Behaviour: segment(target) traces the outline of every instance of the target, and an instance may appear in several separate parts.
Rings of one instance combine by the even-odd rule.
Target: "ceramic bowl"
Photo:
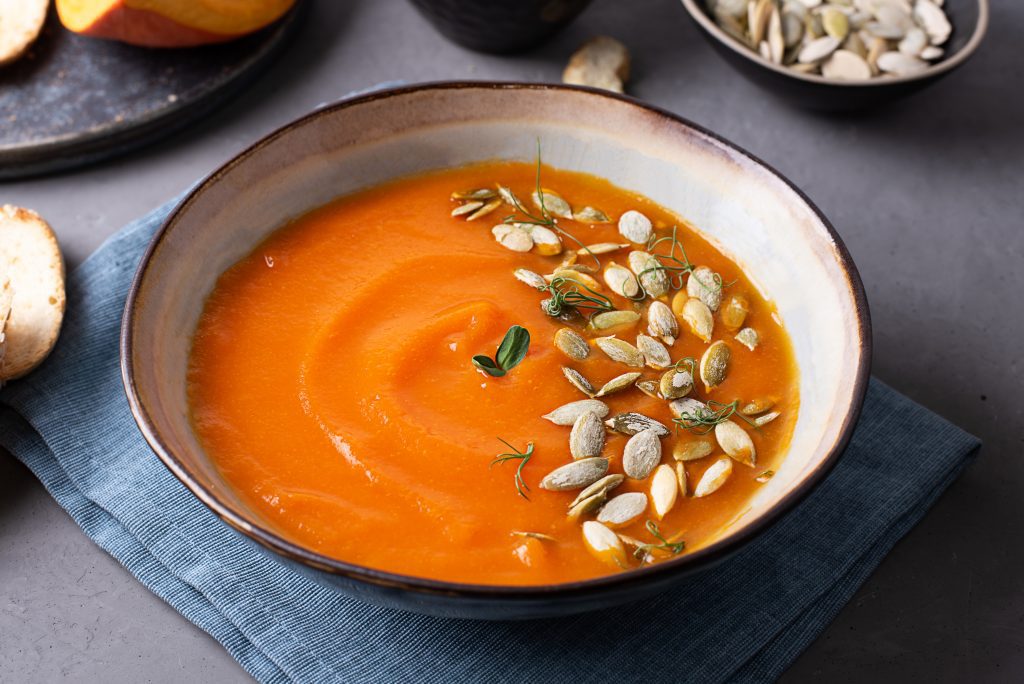
[[[831,225],[799,190],[768,166],[718,136],[662,110],[607,92],[563,86],[498,83],[441,83],[381,91],[322,108],[264,137],[197,185],[167,219],[142,259],[126,304],[121,341],[121,365],[129,404],[141,431],[161,460],[196,496],[225,521],[278,555],[279,559],[339,591],[389,606],[438,615],[498,619],[526,618],[583,611],[648,596],[721,559],[746,544],[809,493],[839,459],[856,422],[867,385],[870,360],[869,317],[862,284],[847,251]],[[218,276],[285,222],[341,195],[403,175],[495,158],[532,161],[539,137],[548,165],[600,175],[621,187],[636,190],[687,218],[744,268],[754,284],[773,299],[792,339],[799,370],[801,402],[791,446],[784,463],[750,503],[748,510],[719,538],[703,548],[656,565],[586,581],[531,587],[480,586],[397,575],[329,558],[278,535],[228,487],[192,432],[186,395],[186,369],[193,330]]]
[[[788,102],[810,109],[833,112],[863,110],[906,96],[934,83],[960,66],[975,53],[987,30],[989,15],[988,0],[945,0],[943,7],[954,28],[950,38],[942,47],[946,50],[945,56],[925,70],[911,76],[875,78],[867,81],[847,82],[831,80],[818,75],[802,74],[773,63],[729,35],[717,25],[708,10],[707,0],[681,0],[684,7],[713,48],[744,76],[757,85]]]

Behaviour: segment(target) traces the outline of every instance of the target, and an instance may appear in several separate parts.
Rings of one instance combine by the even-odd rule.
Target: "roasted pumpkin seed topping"
[[[633,385],[642,375],[640,372],[629,372],[620,375],[610,380],[602,386],[594,397],[602,397],[625,390]]]
[[[630,492],[620,494],[608,500],[598,513],[597,521],[613,529],[627,526],[641,517],[646,510],[648,505],[647,496],[641,492]]]
[[[664,425],[658,421],[645,415],[635,412],[629,412],[616,415],[612,418],[605,421],[605,425],[612,431],[631,436],[648,429],[654,430],[659,437],[664,437],[670,434],[669,429]]]
[[[717,341],[707,348],[700,361],[700,371],[701,379],[706,389],[710,390],[722,383],[728,374],[731,355],[729,347],[723,341]]]
[[[569,367],[563,366],[562,371],[567,380],[576,388],[581,392],[589,397],[594,398],[595,390],[589,381],[578,371]]]
[[[630,366],[639,368],[644,366],[644,357],[636,347],[625,341],[612,336],[595,338],[595,344],[612,360]]]
[[[593,457],[600,455],[605,443],[605,430],[598,413],[591,411],[584,411],[574,422],[569,438],[569,450],[572,457],[577,460]]]
[[[591,457],[574,461],[557,468],[544,477],[540,484],[540,488],[551,491],[567,491],[584,488],[594,483],[606,474],[608,467],[608,459],[600,457]]]
[[[609,408],[605,403],[596,399],[585,399],[568,403],[557,408],[542,417],[559,426],[572,426],[580,416],[587,412],[595,414],[601,420],[609,414]]]
[[[568,357],[574,360],[579,361],[585,360],[590,355],[590,348],[585,339],[572,329],[563,327],[556,331],[553,341],[556,348]]]
[[[733,468],[731,459],[727,458],[720,458],[711,465],[703,474],[694,488],[694,497],[701,498],[712,494],[720,488],[729,479]]]
[[[662,459],[662,447],[658,431],[653,428],[647,428],[633,435],[627,442],[624,449],[622,461],[622,466],[626,475],[634,479],[646,479]]]

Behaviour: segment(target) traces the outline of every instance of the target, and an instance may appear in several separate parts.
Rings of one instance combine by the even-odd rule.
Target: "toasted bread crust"
[[[0,0],[0,57],[0,65],[12,62],[21,57],[41,33],[46,17],[50,0]]]
[[[11,296],[10,313],[3,328],[4,352],[0,361],[0,381],[15,379],[31,371],[45,359],[55,344],[59,334],[65,308],[64,262],[57,240],[50,226],[35,212],[5,204],[0,209],[0,283],[8,282]]]

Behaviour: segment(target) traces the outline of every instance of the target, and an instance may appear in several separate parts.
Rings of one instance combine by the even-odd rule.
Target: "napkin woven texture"
[[[118,353],[120,320],[129,284],[145,246],[174,205],[173,201],[123,228],[69,276],[67,317],[57,349],[38,371],[0,390],[0,444],[26,465],[92,540],[126,567],[141,583],[222,644],[247,672],[261,682],[598,682],[756,682],[773,680],[815,639],[891,549],[919,520],[979,449],[978,440],[874,379],[852,442],[830,476],[792,512],[723,564],[686,579],[678,587],[644,602],[573,617],[509,623],[431,618],[372,606],[338,594],[294,571],[220,521],[165,468],[145,443],[129,412],[120,377]]]

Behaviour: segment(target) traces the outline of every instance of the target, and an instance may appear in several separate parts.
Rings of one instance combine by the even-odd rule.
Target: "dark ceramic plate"
[[[224,44],[184,49],[149,49],[77,35],[63,28],[52,10],[40,38],[23,58],[0,69],[0,180],[56,171],[113,156],[154,141],[197,120],[239,91],[278,55],[299,24],[304,3],[274,25],[244,38]]]
[[[836,463],[852,433],[866,389],[870,362],[870,325],[863,287],[849,255],[831,225],[797,188],[765,164],[717,136],[668,112],[608,92],[564,86],[503,83],[440,83],[380,91],[320,109],[263,138],[202,181],[169,217],[143,258],[128,297],[122,327],[121,366],[130,407],[145,438],[169,469],[215,513],[294,567],[324,585],[365,600],[412,611],[451,616],[498,619],[527,618],[584,611],[649,596],[735,552],[806,496]],[[188,418],[187,367],[192,332],[218,277],[286,221],[342,195],[404,175],[498,158],[532,161],[539,139],[547,164],[597,175],[644,194],[688,219],[744,268],[755,284],[772,297],[793,341],[803,397],[787,459],[735,523],[708,545],[659,564],[584,581],[542,586],[486,586],[399,575],[331,558],[289,540],[236,496],[197,440]]]
[[[706,0],[681,0],[684,7],[713,48],[747,78],[774,95],[799,106],[822,111],[847,111],[867,109],[913,93],[937,81],[964,63],[978,48],[987,30],[989,15],[988,0],[945,0],[944,9],[955,29],[945,45],[946,56],[922,72],[911,76],[882,78],[859,82],[839,82],[816,75],[801,74],[773,63],[727,34],[717,25],[708,13]]]

